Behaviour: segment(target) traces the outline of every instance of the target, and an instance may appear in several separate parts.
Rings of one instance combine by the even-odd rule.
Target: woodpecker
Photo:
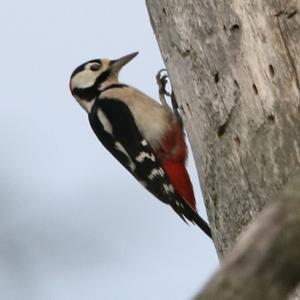
[[[198,214],[196,210],[196,203],[192,185],[185,165],[187,157],[187,149],[184,132],[182,126],[170,108],[162,105],[132,86],[119,82],[118,77],[120,69],[138,54],[138,51],[115,60],[101,59],[94,59],[82,64],[73,71],[70,80],[70,89],[73,96],[87,113],[91,127],[98,138],[103,145],[146,189],[163,202],[171,206],[174,210],[185,222],[189,221],[196,224],[211,238],[211,232],[209,226]]]

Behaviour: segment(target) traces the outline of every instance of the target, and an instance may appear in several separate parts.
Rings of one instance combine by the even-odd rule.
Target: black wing
[[[161,201],[170,205],[183,220],[187,219],[195,223],[209,236],[211,236],[209,227],[205,221],[199,216],[195,210],[190,207],[176,192],[160,162],[157,158],[150,144],[142,135],[138,129],[133,117],[127,105],[119,100],[115,99],[101,98],[96,101],[89,116],[90,125],[98,138],[108,151],[110,151],[115,157],[141,184]]]

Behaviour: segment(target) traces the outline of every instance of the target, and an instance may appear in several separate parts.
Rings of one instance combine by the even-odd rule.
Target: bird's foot
[[[167,102],[166,97],[170,97],[171,101],[172,109],[177,119],[182,126],[183,124],[182,117],[181,117],[178,105],[176,99],[173,89],[171,89],[171,92],[168,92],[166,88],[168,83],[170,84],[170,81],[169,76],[166,69],[165,68],[160,70],[159,70],[156,76],[156,80],[158,85],[159,91],[159,98],[162,105],[169,108],[170,110],[170,107]],[[164,74],[162,73],[167,72]]]

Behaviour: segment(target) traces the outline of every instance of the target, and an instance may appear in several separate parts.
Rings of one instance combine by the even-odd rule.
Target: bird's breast
[[[169,130],[173,121],[174,121],[174,117],[171,111],[161,105],[153,99],[136,89],[131,87],[124,87],[118,88],[110,89],[101,94],[101,98],[110,98],[119,100],[125,103],[129,108],[133,116],[137,126],[141,133],[149,142],[154,148],[158,148],[160,142]]]

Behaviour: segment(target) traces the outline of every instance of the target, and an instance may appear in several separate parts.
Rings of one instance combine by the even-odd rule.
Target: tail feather
[[[197,212],[194,211],[192,212],[193,216],[193,221],[200,229],[206,233],[206,235],[212,239],[212,235],[211,230],[207,222],[202,218],[201,218]]]
[[[208,224],[205,220],[200,217],[196,210],[196,202],[191,181],[187,171],[183,162],[172,160],[167,160],[163,162],[163,166],[165,170],[169,177],[170,181],[174,187],[178,195],[184,200],[184,204],[183,211],[178,211],[178,208],[173,207],[174,209],[185,222],[185,218],[194,223],[203,231],[207,234],[208,237],[212,238],[211,230]]]
[[[188,220],[193,223],[197,225],[208,237],[212,239],[212,234],[209,225],[197,212],[197,211],[192,208],[188,203],[184,202],[183,203],[183,207],[179,208],[178,206],[172,206],[175,211],[181,218],[186,223],[187,223],[186,220]]]
[[[211,238],[212,236],[210,228],[207,222],[198,215],[196,208],[196,202],[191,181],[185,166],[185,162],[187,157],[187,148],[185,142],[184,133],[182,129],[182,124],[176,122],[172,126],[163,139],[163,142],[160,147],[156,150],[158,158],[162,161],[163,167],[169,178],[170,182],[173,186],[182,203],[182,207],[171,205],[176,212],[185,222],[188,220],[195,224]]]

